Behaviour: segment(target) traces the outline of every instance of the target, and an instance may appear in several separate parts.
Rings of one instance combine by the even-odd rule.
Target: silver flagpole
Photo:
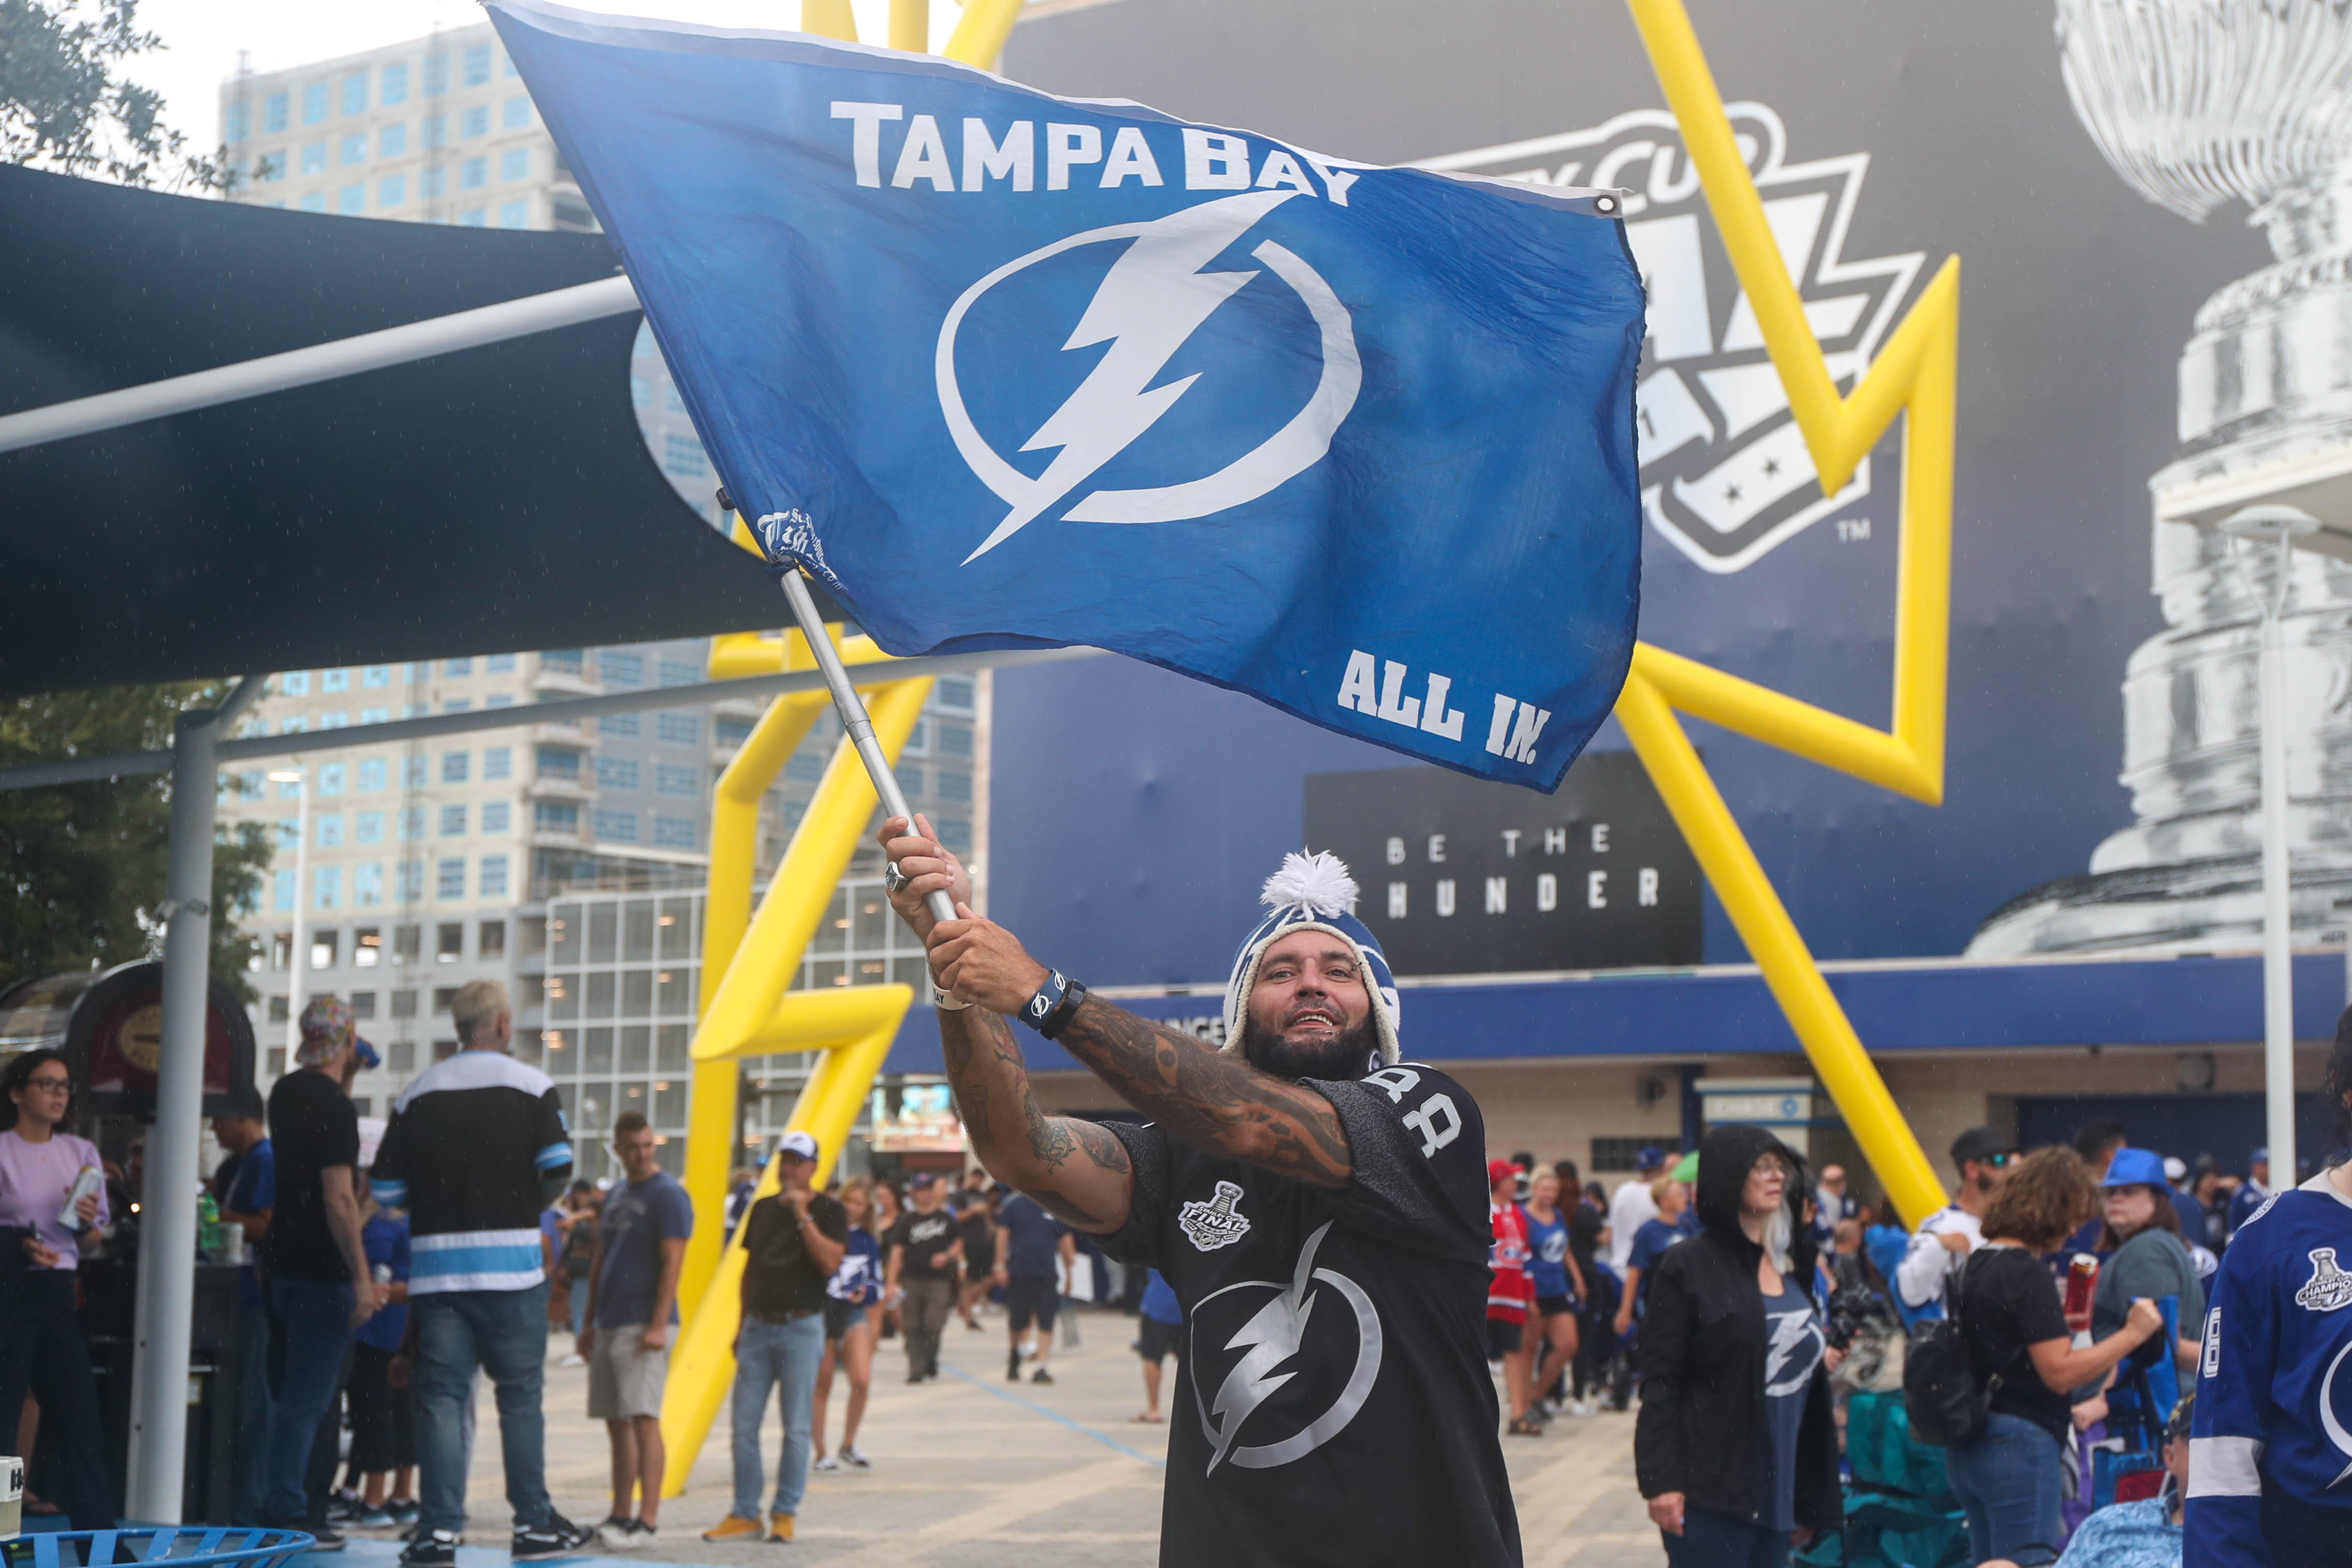
[[[912,831],[913,815],[894,772],[878,744],[866,710],[821,621],[820,614],[799,568],[785,570],[780,580],[797,624],[809,643],[835,706],[888,815],[906,819]],[[930,894],[928,903],[935,920],[946,921],[958,918],[950,894],[943,889]]]

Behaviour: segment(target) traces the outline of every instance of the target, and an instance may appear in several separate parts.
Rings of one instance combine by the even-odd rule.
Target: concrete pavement
[[[687,1493],[664,1504],[657,1545],[632,1555],[641,1561],[741,1568],[785,1558],[815,1568],[911,1568],[927,1563],[965,1568],[1141,1568],[1155,1563],[1167,1428],[1133,1423],[1142,1401],[1132,1319],[1089,1312],[1080,1319],[1083,1347],[1053,1352],[1054,1385],[1005,1383],[1003,1318],[990,1317],[981,1333],[950,1322],[940,1381],[909,1387],[898,1341],[883,1344],[860,1446],[874,1460],[871,1471],[812,1475],[794,1546],[704,1543],[699,1533],[729,1511],[732,1488],[725,1411],[690,1471]],[[1505,1438],[1528,1568],[1656,1568],[1664,1559],[1633,1484],[1630,1414],[1563,1418],[1545,1438]],[[584,1372],[550,1366],[547,1398],[549,1482],[559,1510],[583,1523],[604,1518],[609,1510],[609,1465],[603,1425],[586,1420]],[[473,1522],[460,1568],[503,1568],[508,1528],[493,1402],[484,1387],[469,1501]],[[385,1568],[397,1543],[356,1536],[341,1568]],[[770,1473],[781,1446],[781,1424],[772,1411],[761,1448]],[[832,1406],[833,1440],[838,1442],[845,1390],[837,1378]]]

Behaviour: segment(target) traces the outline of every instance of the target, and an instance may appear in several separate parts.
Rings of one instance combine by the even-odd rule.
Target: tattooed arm
[[[994,1177],[1025,1194],[1066,1224],[1101,1235],[1117,1231],[1128,1219],[1132,1196],[1132,1168],[1126,1149],[1118,1137],[1093,1122],[1043,1114],[1032,1092],[1023,1054],[1006,1019],[978,1006],[939,1011],[944,1061],[961,1122],[982,1165]],[[966,905],[972,894],[960,863],[930,837],[928,823],[917,818],[921,838],[911,835],[903,819],[892,819],[882,827],[883,846],[909,879],[891,897],[898,913],[928,942],[933,925],[924,902],[932,889],[943,888]]]
[[[1196,1040],[1089,995],[1055,1040],[1139,1110],[1186,1142],[1322,1187],[1343,1188],[1352,1177],[1352,1161],[1345,1131],[1331,1103],[1311,1089],[1274,1078]],[[1092,1135],[1121,1166],[1118,1212],[1123,1218],[1129,1192],[1123,1145],[1094,1124],[1041,1116],[1028,1093],[1025,1071],[1008,1019],[1032,997],[1049,975],[1004,928],[971,916],[969,886],[952,855],[926,838],[906,837],[901,819],[883,825],[883,846],[908,878],[892,902],[926,943],[935,981],[971,1008],[940,1011],[950,1075],[963,1108],[967,1076],[978,1085],[992,1056],[1012,1071],[997,1092],[973,1098],[963,1116],[985,1166],[1015,1187],[1028,1188],[990,1161],[988,1133],[1002,1145],[1026,1140],[1027,1151],[1041,1161],[1066,1137]],[[961,918],[936,928],[922,902],[934,888],[950,891]],[[1040,1203],[1081,1228],[1115,1228],[1058,1208],[1042,1193],[1031,1192]]]

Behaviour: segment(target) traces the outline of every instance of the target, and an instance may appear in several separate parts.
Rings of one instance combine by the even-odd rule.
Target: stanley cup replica
[[[2249,947],[2262,936],[2257,663],[2262,632],[2258,599],[2274,585],[2273,551],[2238,544],[2210,525],[2242,506],[2284,502],[2314,513],[2331,536],[2352,525],[2352,0],[2058,0],[2057,23],[2065,79],[2078,117],[2115,171],[2149,200],[2198,223],[2236,200],[2268,237],[2275,262],[2215,292],[2198,311],[2179,369],[2178,457],[2153,476],[2153,581],[2167,629],[2135,651],[2124,676],[2126,782],[2137,821],[2098,845],[2088,872],[2028,891],[1989,916],[1969,946],[1970,956]],[[2305,943],[2352,918],[2352,562],[2296,550],[2286,598],[2287,761],[2294,928]]]

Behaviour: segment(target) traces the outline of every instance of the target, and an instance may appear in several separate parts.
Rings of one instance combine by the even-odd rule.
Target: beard
[[[1241,1050],[1245,1060],[1257,1070],[1289,1082],[1309,1078],[1350,1082],[1380,1066],[1380,1043],[1374,1018],[1369,1012],[1360,1024],[1325,1040],[1293,1043],[1277,1031],[1262,1026],[1254,1017],[1244,1017]]]

